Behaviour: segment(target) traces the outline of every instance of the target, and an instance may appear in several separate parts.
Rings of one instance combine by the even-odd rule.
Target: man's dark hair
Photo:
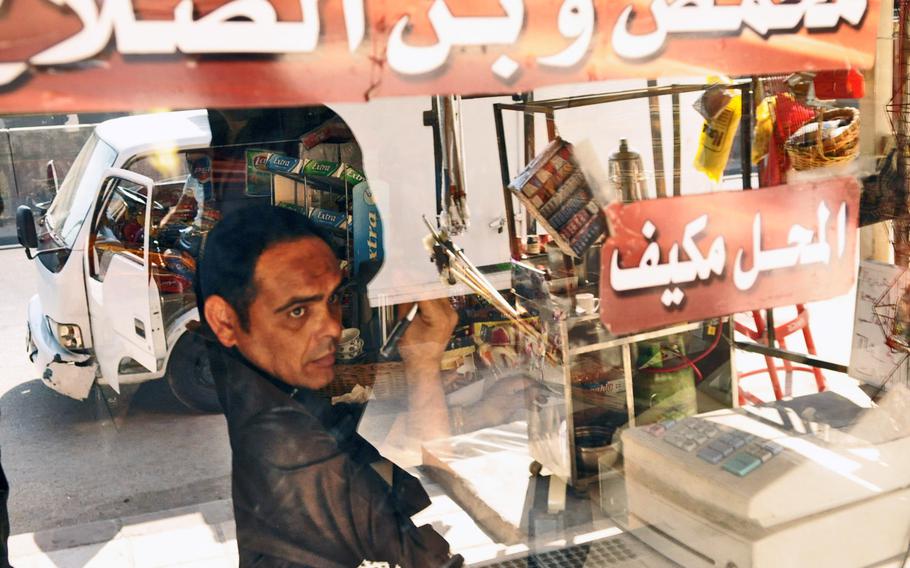
[[[225,216],[208,235],[196,271],[194,284],[201,321],[205,323],[204,307],[206,299],[215,294],[225,299],[237,313],[244,331],[249,329],[249,308],[256,295],[254,276],[255,267],[259,258],[266,249],[274,244],[306,237],[315,237],[327,242],[325,235],[301,214],[288,208],[265,205],[259,205],[240,209]]]

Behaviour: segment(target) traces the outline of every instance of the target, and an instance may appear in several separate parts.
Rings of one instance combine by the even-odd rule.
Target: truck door
[[[86,256],[86,287],[96,356],[104,379],[119,393],[119,372],[122,359],[129,358],[154,373],[167,352],[160,298],[155,279],[151,277],[150,248],[150,223],[163,207],[156,202],[152,193],[153,181],[145,176],[121,169],[109,169],[105,174]]]

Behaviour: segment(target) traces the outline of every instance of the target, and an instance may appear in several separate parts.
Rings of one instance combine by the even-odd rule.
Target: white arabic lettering
[[[444,0],[435,0],[429,11],[428,17],[438,38],[436,45],[424,46],[413,46],[406,43],[403,37],[411,19],[406,15],[399,19],[391,31],[387,51],[387,61],[393,70],[406,75],[420,75],[432,72],[442,67],[448,59],[451,49],[455,46],[512,45],[518,38],[524,23],[524,9],[523,0],[498,0],[506,13],[506,17],[465,17],[457,18],[452,15]],[[501,57],[494,66],[494,70],[502,79],[508,79],[518,68],[517,64],[509,65]]]
[[[71,64],[98,56],[114,36],[118,50],[123,54],[306,53],[316,50],[320,35],[318,0],[299,0],[302,21],[278,21],[274,6],[267,0],[233,0],[195,21],[193,17],[193,0],[180,0],[174,9],[174,20],[137,20],[131,0],[104,0],[99,8],[97,0],[50,0],[59,6],[71,9],[82,23],[81,31],[22,62],[0,62],[0,85],[9,84],[28,70],[28,64],[39,66]],[[634,4],[624,8],[612,32],[612,47],[620,57],[633,60],[649,58],[659,54],[672,34],[739,34],[745,27],[763,35],[794,30],[802,26],[808,30],[832,30],[842,21],[857,27],[868,10],[869,0],[805,0],[783,3],[772,0],[743,0],[737,5],[718,5],[715,0],[652,0],[650,10],[655,22],[655,30],[641,34],[630,32],[629,25],[636,13]],[[454,47],[467,46],[513,45],[519,38],[525,22],[524,0],[498,0],[506,15],[498,17],[454,17],[444,0],[434,0],[427,15],[438,38],[434,45],[414,46],[404,41],[411,18],[405,14],[391,29],[386,54],[390,68],[404,75],[424,75],[444,67]],[[579,65],[590,51],[596,24],[596,12],[593,0],[563,0],[558,17],[558,33],[572,42],[560,52],[536,58],[541,67],[564,69]],[[365,0],[342,0],[349,52],[356,52],[366,38]],[[521,66],[512,58],[503,54],[491,65],[492,72],[505,82],[513,79]]]
[[[102,4],[100,13],[94,0],[53,0],[60,5],[69,7],[79,18],[83,26],[79,32],[60,43],[33,56],[29,62],[35,65],[52,65],[72,63],[93,57],[103,50],[114,33],[118,50],[125,54],[168,54],[180,51],[186,53],[296,53],[313,51],[317,46],[319,34],[318,0],[299,0],[303,22],[279,22],[274,8],[267,0],[235,0],[194,21],[192,0],[182,0],[174,7],[174,21],[156,20],[137,21],[131,0],[108,0]],[[250,21],[231,21],[241,17]]]
[[[726,251],[724,237],[720,236],[713,241],[707,257],[703,256],[695,241],[696,237],[707,227],[708,215],[704,214],[686,225],[682,241],[682,248],[690,260],[680,262],[679,257],[679,243],[674,243],[670,248],[666,264],[660,265],[660,247],[654,238],[656,229],[651,221],[646,221],[641,231],[643,236],[650,241],[641,259],[638,267],[623,269],[619,267],[619,251],[614,249],[611,261],[610,283],[615,291],[624,291],[688,283],[698,279],[705,280],[709,279],[712,273],[722,275],[726,261]],[[661,300],[667,307],[681,304],[685,296],[683,291],[677,286],[671,286],[662,295]]]
[[[26,63],[16,62],[11,63],[0,63],[0,85],[6,85],[14,81],[28,70],[28,66]]]
[[[314,51],[318,43],[320,26],[318,11],[318,0],[299,0],[303,22],[278,21],[274,8],[267,0],[236,0],[218,8],[211,13],[195,21],[192,20],[193,0],[182,0],[175,10],[175,19],[181,32],[178,37],[178,48],[185,53],[301,53]],[[232,21],[239,17],[247,18],[251,21]]]
[[[696,243],[698,237],[707,227],[709,217],[706,213],[686,224],[681,242],[672,244],[667,254],[665,263],[661,264],[661,250],[656,238],[657,227],[650,221],[645,221],[640,232],[648,242],[637,267],[620,268],[619,249],[614,249],[611,256],[610,285],[617,292],[666,287],[660,297],[661,303],[668,308],[681,305],[686,293],[678,286],[699,280],[707,282],[714,274],[721,276],[725,270],[727,254],[724,236],[714,238],[706,257]],[[832,213],[825,202],[821,202],[816,209],[817,228],[813,230],[797,224],[791,226],[787,235],[787,247],[762,251],[762,217],[760,212],[755,214],[752,226],[752,267],[744,269],[745,249],[739,249],[733,264],[733,282],[737,289],[744,291],[751,289],[761,273],[800,265],[829,264],[832,260],[832,248],[828,241],[828,224]],[[846,202],[840,204],[837,219],[837,254],[839,258],[844,255],[846,247]],[[680,247],[689,260],[680,261]]]
[[[716,5],[714,0],[653,0],[650,7],[656,28],[653,32],[642,34],[629,33],[629,24],[634,12],[634,5],[629,5],[623,10],[613,30],[612,47],[619,56],[628,59],[643,59],[655,56],[662,50],[670,34],[703,33],[718,33],[739,34],[744,26],[762,35],[777,31],[786,31],[798,28],[801,22],[806,29],[813,30],[832,29],[842,20],[854,26],[860,23],[868,8],[868,0],[803,0],[797,3],[776,3],[772,0],[743,0],[740,5]]]
[[[364,0],[343,0],[343,6],[345,22],[348,36],[349,52],[355,52],[362,42],[365,35],[365,21]]]
[[[770,250],[761,250],[761,213],[756,213],[752,229],[752,267],[748,270],[743,269],[744,250],[740,249],[735,257],[733,280],[736,287],[743,291],[750,289],[756,281],[759,273],[778,269],[811,264],[829,264],[831,260],[831,248],[827,241],[827,226],[831,212],[823,201],[817,208],[817,232],[795,224],[790,228],[787,239],[788,247]],[[845,247],[846,203],[843,203],[840,208],[838,223],[838,256],[842,258]],[[811,242],[818,234],[816,243]]]
[[[554,55],[539,57],[537,60],[541,65],[560,68],[570,68],[581,62],[589,50],[595,27],[595,12],[592,0],[565,0],[561,7],[558,18],[558,28],[561,35],[575,41],[564,50]]]

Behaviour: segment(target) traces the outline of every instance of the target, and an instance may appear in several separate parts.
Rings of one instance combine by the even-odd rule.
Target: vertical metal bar
[[[674,91],[671,98],[672,102],[673,124],[673,186],[671,196],[678,195],[682,195],[681,190],[681,135],[680,112],[680,94]]]
[[[516,232],[513,199],[508,186],[510,182],[510,175],[508,161],[508,155],[506,145],[503,122],[502,109],[499,103],[493,105],[495,125],[500,162],[501,178],[506,220],[506,224],[508,231],[509,245],[512,259],[520,259],[520,249],[516,245]]]
[[[731,383],[730,381],[731,397],[731,406],[738,409],[740,400],[739,393],[739,378],[738,369],[736,363],[736,354],[734,320],[733,316],[727,317],[727,330],[729,341]]]
[[[773,308],[767,308],[766,311],[766,321],[767,327],[768,347],[775,347],[776,337],[775,325],[774,323]]]
[[[552,110],[546,112],[546,122],[548,137],[548,141],[552,141],[556,139],[558,135],[555,124],[555,116]]]
[[[629,427],[635,427],[635,421],[634,396],[631,356],[631,347],[630,343],[624,343],[622,348],[624,375],[624,379],[626,391],[626,400],[628,416],[628,423]]]
[[[652,155],[655,172],[655,180],[657,196],[659,198],[667,196],[663,156],[663,150],[660,107],[658,96],[649,96],[649,105],[652,140]],[[647,83],[649,89],[655,89],[657,86],[657,80],[649,79]]]
[[[574,403],[572,389],[571,366],[569,351],[569,347],[568,324],[565,318],[560,323],[560,333],[562,345],[562,356],[564,379],[564,392],[566,414],[567,436],[571,478],[571,482],[574,487],[579,478],[577,462],[576,461],[576,452],[574,416]]]
[[[535,113],[529,112],[523,113],[524,155],[524,165],[527,166],[533,159],[536,152],[535,129]],[[537,226],[536,219],[527,210],[525,222],[527,234],[537,234]],[[522,95],[524,102],[534,102],[533,92],[527,92]]]
[[[749,85],[745,85],[741,88],[742,96],[742,115],[740,125],[741,159],[742,177],[742,183],[743,189],[752,189],[752,183],[751,140],[752,126],[753,104],[752,92]]]
[[[16,167],[16,158],[13,149],[11,140],[12,136],[8,129],[4,129],[7,139],[7,144],[9,152],[13,186],[15,189],[15,200],[13,200],[13,192],[9,191],[10,200],[12,201],[11,208],[14,212],[17,206],[25,201],[21,197],[20,187]],[[32,200],[34,204],[34,197]]]

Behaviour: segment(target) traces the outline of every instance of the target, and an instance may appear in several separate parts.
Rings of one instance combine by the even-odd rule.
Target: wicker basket
[[[785,147],[793,168],[799,171],[846,163],[854,159],[858,153],[859,143],[860,116],[858,110],[847,107],[820,112],[817,118],[819,125],[814,144],[799,140],[802,136],[792,136],[787,140]],[[830,138],[822,138],[821,122],[845,118],[850,121],[846,129],[838,135]]]

